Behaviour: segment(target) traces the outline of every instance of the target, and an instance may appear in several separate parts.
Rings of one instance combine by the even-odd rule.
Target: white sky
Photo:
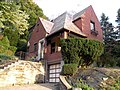
[[[90,5],[92,5],[93,8],[99,20],[100,20],[100,17],[102,13],[106,13],[104,14],[109,17],[109,21],[113,23],[115,26],[116,14],[117,16],[117,11],[120,7],[120,0],[34,0],[42,9],[44,13],[49,19],[53,19],[57,17],[59,15],[66,11],[73,13],[76,12],[76,13],[89,6]]]

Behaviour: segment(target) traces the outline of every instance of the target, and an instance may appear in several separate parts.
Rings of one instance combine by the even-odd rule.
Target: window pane
[[[56,78],[56,82],[59,82],[59,78]]]
[[[50,77],[55,77],[55,74],[50,74]]]
[[[55,73],[55,69],[51,70],[50,69],[50,73]]]
[[[56,72],[60,72],[60,69],[56,69]]]
[[[56,77],[59,77],[60,75],[61,74],[56,74]]]

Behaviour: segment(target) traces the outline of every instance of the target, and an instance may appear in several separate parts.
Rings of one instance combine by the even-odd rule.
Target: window
[[[95,31],[95,24],[92,20],[90,23],[90,29],[93,31]]]
[[[40,42],[41,46],[40,44],[41,48],[40,53],[40,57],[43,58],[44,52],[44,43],[42,42]]]
[[[37,43],[35,43],[34,46],[34,51],[37,51]]]
[[[51,53],[55,53],[55,42],[51,44]]]

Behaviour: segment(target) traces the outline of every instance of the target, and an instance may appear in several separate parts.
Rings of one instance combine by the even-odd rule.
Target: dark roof
[[[75,20],[81,17],[82,13],[83,15],[84,13],[88,7],[83,10],[79,12],[74,15],[72,15],[67,12],[65,12],[53,20],[52,21],[52,22],[45,20],[41,18],[40,19],[43,25],[46,30],[46,32],[50,33],[49,34],[48,36],[49,36],[63,29],[68,30],[77,34],[84,36],[87,36],[83,33],[82,32],[73,22]]]
[[[67,12],[66,12],[62,14],[55,19],[51,21],[54,23],[54,24],[48,36],[49,36],[63,29],[65,29],[80,35],[85,36],[86,36],[86,35],[82,33],[80,29],[73,23],[72,24],[73,18],[73,16]]]

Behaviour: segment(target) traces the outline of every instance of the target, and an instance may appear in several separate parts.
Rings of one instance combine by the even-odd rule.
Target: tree
[[[117,12],[117,18],[116,23],[117,21],[118,25],[117,27],[120,32],[120,7]]]
[[[27,23],[28,15],[27,14],[19,9],[20,7],[17,5],[16,5],[13,3],[0,2],[0,13],[1,11],[0,15],[1,13],[0,18],[0,29],[1,27],[4,31],[4,29],[9,29],[14,30],[12,31],[18,30],[19,34],[24,34],[24,32],[27,28],[28,30],[28,21]]]
[[[43,13],[42,9],[31,0],[20,0],[15,3],[18,5],[20,5],[20,10],[25,11],[29,16],[28,22],[29,24],[29,28],[31,28],[34,24],[35,26],[36,21],[38,18],[39,17],[43,17],[41,18],[47,19],[47,18]]]
[[[25,12],[21,11],[19,6],[13,3],[4,2],[0,2],[0,13],[1,11],[0,15],[1,13],[0,18],[0,29],[4,31],[1,32],[5,35],[3,36],[7,36],[10,42],[10,45],[15,46],[17,46],[18,41],[20,37],[20,35],[23,35],[24,33],[28,28],[28,21],[27,23],[28,16]]]
[[[14,55],[15,52],[17,48],[13,46],[10,46],[10,43],[6,35],[4,38],[3,36],[0,40],[0,54],[13,55]]]
[[[116,33],[117,37],[116,38],[120,39],[120,7],[117,12],[117,19],[115,20],[118,24],[116,28],[117,28],[117,32],[116,30],[117,35]]]
[[[103,13],[102,13],[100,22],[101,24],[101,26],[103,31],[104,39],[105,44],[107,40],[107,39],[112,38],[113,38],[113,34],[112,34],[114,30],[113,31],[114,27],[115,26],[111,25],[113,24],[108,21],[109,20],[108,16],[107,16]]]

